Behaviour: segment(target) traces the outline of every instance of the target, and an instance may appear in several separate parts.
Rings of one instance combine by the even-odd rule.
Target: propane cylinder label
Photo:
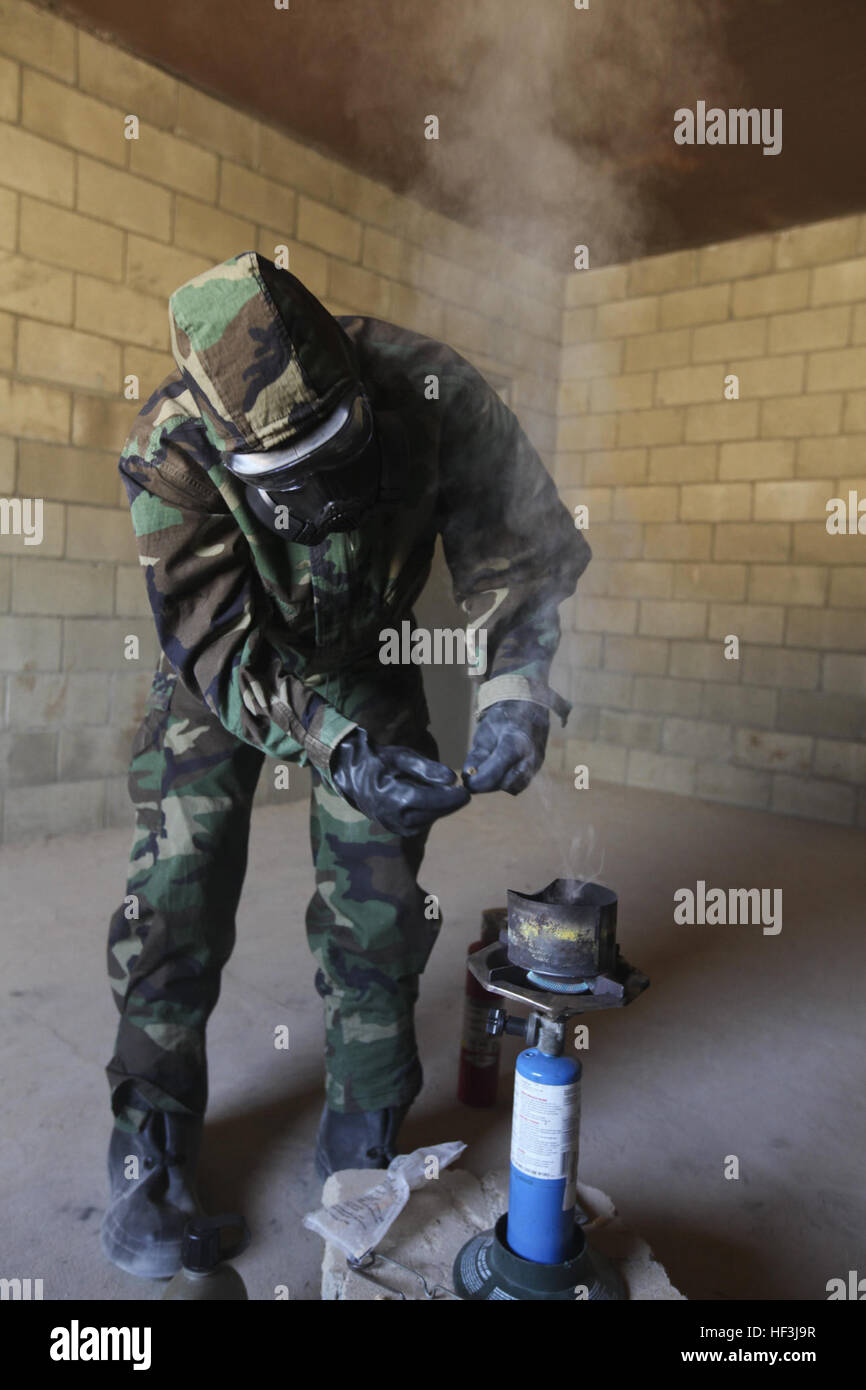
[[[515,1077],[514,1105],[512,1130],[511,1163],[521,1172],[530,1177],[544,1179],[566,1179],[563,1210],[573,1204],[576,1184],[577,1158],[580,1112],[580,1080],[564,1086],[546,1085],[530,1080],[518,1072]]]
[[[491,1007],[489,1001],[466,998],[463,1021],[462,1046],[467,1060],[477,1068],[491,1067],[497,1063],[499,1047],[499,1040],[486,1032],[487,1022]]]

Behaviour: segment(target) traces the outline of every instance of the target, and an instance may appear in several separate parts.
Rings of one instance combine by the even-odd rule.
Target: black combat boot
[[[318,1132],[315,1154],[316,1172],[322,1181],[335,1172],[345,1169],[384,1169],[396,1155],[396,1142],[399,1129],[410,1107],[406,1105],[377,1110],[345,1114],[332,1110],[325,1105]]]
[[[185,1224],[189,1217],[202,1212],[194,1184],[203,1126],[202,1118],[154,1109],[134,1089],[126,1102],[147,1112],[144,1126],[134,1134],[115,1126],[109,1144],[108,1165],[111,1198],[101,1226],[101,1246],[106,1258],[127,1273],[150,1279],[170,1278],[181,1269],[181,1243]]]

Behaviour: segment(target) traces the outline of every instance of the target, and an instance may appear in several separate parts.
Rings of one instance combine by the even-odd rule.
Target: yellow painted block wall
[[[855,492],[866,508],[866,217],[854,216],[595,271],[576,271],[567,279],[555,478],[569,506],[587,506],[593,561],[565,615],[566,634],[557,663],[557,676],[577,704],[570,731],[555,744],[561,767],[587,766],[598,778],[866,827],[866,535],[828,534],[827,501]],[[739,659],[725,659],[727,636],[739,637]],[[725,382],[737,377],[739,398],[725,398]]]

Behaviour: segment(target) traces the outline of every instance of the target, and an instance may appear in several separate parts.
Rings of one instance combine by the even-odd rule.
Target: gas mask
[[[382,447],[379,430],[363,388],[347,396],[327,420],[285,447],[256,452],[224,454],[223,463],[230,473],[244,483],[250,509],[271,530],[285,539],[309,546],[319,545],[329,534],[353,530],[380,499],[382,476]]]

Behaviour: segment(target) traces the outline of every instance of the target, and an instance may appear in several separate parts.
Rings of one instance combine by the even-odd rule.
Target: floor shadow
[[[242,1211],[252,1192],[261,1186],[261,1177],[281,1155],[292,1181],[301,1179],[307,1187],[316,1183],[313,1165],[313,1150],[318,1120],[324,1100],[323,1090],[310,1089],[284,1097],[275,1098],[205,1122],[199,1190],[206,1208],[215,1209],[219,1205]]]

